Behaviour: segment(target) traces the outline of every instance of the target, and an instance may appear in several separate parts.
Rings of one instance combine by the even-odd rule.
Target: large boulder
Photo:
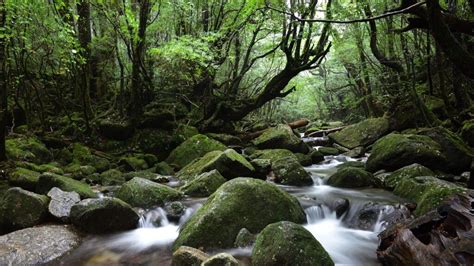
[[[327,179],[327,184],[332,186],[346,188],[357,188],[362,187],[377,186],[373,175],[363,169],[356,167],[352,167],[343,167],[338,169],[337,172],[330,176],[328,180]]]
[[[19,167],[17,167],[9,176],[9,184],[12,186],[16,186],[29,190],[33,191],[35,189],[39,179],[40,173],[27,169]]]
[[[275,161],[272,165],[272,170],[275,176],[276,182],[286,185],[299,186],[308,186],[313,184],[313,180],[310,175],[297,160],[291,157],[287,157]]]
[[[51,152],[47,149],[45,145],[36,138],[27,136],[22,136],[20,137],[6,140],[5,143],[6,154],[9,159],[14,160],[23,160],[32,162],[37,163],[47,162],[51,160],[52,156]]]
[[[180,188],[182,192],[189,196],[196,197],[208,197],[214,192],[223,184],[227,181],[217,170],[212,170],[212,171],[204,173],[198,176]]]
[[[181,168],[192,162],[194,160],[203,156],[209,152],[214,151],[224,151],[227,147],[223,144],[219,142],[204,135],[198,134],[188,139],[182,143],[172,151],[166,160],[167,163],[175,165]]]
[[[83,200],[71,208],[70,216],[72,223],[82,230],[88,233],[99,234],[114,233],[112,232],[123,231],[133,229],[138,225],[139,215],[133,210],[131,206],[119,199],[104,197],[105,198],[87,199]]]
[[[81,241],[80,237],[70,225],[47,225],[19,230],[6,235],[0,236],[0,265],[43,265],[51,263],[62,257],[78,247]]]
[[[102,172],[99,177],[98,183],[102,184],[103,185],[119,185],[125,182],[125,178],[124,174],[120,171],[116,169],[109,169],[109,170]]]
[[[318,265],[334,265],[333,261],[322,246],[309,231],[300,225],[286,221],[269,224],[258,236],[252,254],[252,265],[258,266],[305,265],[311,266]]]
[[[264,133],[252,141],[252,144],[256,146],[260,149],[285,149],[289,150],[293,152],[305,153],[305,154],[309,152],[309,147],[302,141],[300,137],[295,134],[291,128],[287,125],[279,125],[272,128],[267,129]]]
[[[172,258],[172,266],[200,266],[203,262],[209,258],[209,255],[198,249],[190,247],[185,246],[181,246],[173,253]]]
[[[337,132],[329,134],[328,137],[336,143],[350,149],[353,149],[360,146],[367,146],[373,143],[380,138],[389,132],[389,123],[388,119],[384,118],[370,118],[356,124],[351,125]]]
[[[261,180],[249,178],[237,178],[227,182],[211,195],[202,207],[181,227],[179,236],[173,246],[174,250],[183,245],[199,248],[201,247],[206,250],[214,248],[231,248],[237,235],[242,228],[246,228],[253,233],[257,233],[264,228],[268,224],[280,221],[292,221],[298,223],[305,223],[306,219],[304,211],[296,198],[272,184]]]
[[[290,157],[297,159],[296,155],[292,152],[286,149],[267,149],[263,150],[258,150],[251,154],[250,158],[253,159],[267,159],[271,161],[272,163],[280,159]]]
[[[433,176],[434,174],[430,169],[422,165],[418,164],[414,163],[416,164],[409,165],[399,169],[395,171],[386,177],[385,176],[384,183],[384,188],[393,190],[398,184],[401,180],[406,179],[410,179],[419,176]]]
[[[47,194],[51,199],[49,203],[48,208],[49,213],[58,219],[65,222],[69,220],[70,211],[73,205],[74,205],[80,201],[80,197],[78,193],[74,192],[64,192],[58,188],[54,187]]]
[[[0,207],[0,209],[3,215],[3,221],[4,225],[7,229],[14,230],[30,227],[41,223],[46,218],[47,214],[48,197],[41,195],[16,187],[14,188],[10,188],[4,195]]]
[[[176,190],[165,185],[159,184],[149,180],[137,177],[136,177],[123,184],[117,192],[115,196],[133,206],[138,207],[147,207],[160,206],[164,205],[164,203],[182,198],[182,193]]]
[[[221,253],[214,255],[202,263],[202,266],[238,266],[239,262],[231,255],[227,253]]]
[[[43,173],[39,178],[36,190],[38,193],[45,194],[49,192],[53,187],[57,187],[64,191],[68,191],[68,192],[72,191],[76,192],[83,198],[92,198],[98,196],[91,189],[88,185],[84,183],[65,176],[63,176],[51,173]]]
[[[244,157],[231,148],[224,151],[213,151],[206,154],[199,159],[192,162],[178,172],[177,175],[178,179],[188,181],[203,173],[216,169],[225,178],[229,180],[230,179],[241,176],[253,176],[255,171],[255,170],[251,163],[247,161]]]

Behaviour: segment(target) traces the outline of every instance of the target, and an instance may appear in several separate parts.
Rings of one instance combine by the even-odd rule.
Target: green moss
[[[51,154],[44,144],[34,137],[20,136],[22,137],[11,139],[6,140],[6,154],[9,159],[14,160],[23,160],[32,162],[37,163],[46,162],[52,159],[52,155]]]
[[[318,153],[319,152],[324,155],[338,155],[340,153],[338,149],[337,148],[329,147],[319,147],[318,149]]]
[[[99,183],[103,185],[119,185],[125,182],[125,178],[123,173],[120,171],[116,169],[110,169],[100,174],[100,181]]]
[[[59,174],[64,174],[64,171],[55,164],[54,163],[38,165],[33,163],[21,161],[15,163],[19,167],[25,168],[39,173],[48,172]]]
[[[303,166],[308,166],[312,165],[312,160],[311,155],[304,154],[300,153],[296,153],[295,155],[297,158],[299,163]]]
[[[293,152],[305,153],[309,152],[309,147],[302,141],[300,137],[295,134],[291,128],[287,125],[279,125],[272,128],[267,129],[264,133],[252,141],[252,144],[256,146],[261,149],[285,149],[289,150]]]
[[[206,197],[210,195],[214,192],[223,184],[227,181],[217,170],[212,170],[212,171],[204,173],[198,176],[194,179],[179,189],[187,195],[194,197]]]
[[[291,157],[295,159],[298,159],[295,154],[290,151],[286,149],[267,149],[263,150],[259,150],[253,153],[250,157],[252,159],[268,159],[272,161],[270,162],[274,162],[282,158]]]
[[[472,147],[474,147],[474,120],[470,120],[465,122],[461,130],[461,135],[464,140]]]
[[[351,188],[366,187],[376,185],[375,180],[372,174],[360,168],[347,166],[347,167],[340,168],[337,172],[330,176],[327,182],[328,185],[345,188]]]
[[[119,162],[119,165],[123,166],[125,171],[137,171],[144,170],[149,168],[149,166],[145,159],[144,159],[142,155],[139,155],[135,156],[130,156],[122,157]]]
[[[385,178],[384,183],[384,187],[388,189],[394,189],[402,179],[410,179],[414,178],[418,176],[433,176],[434,174],[430,169],[419,164],[412,164],[399,169],[391,174]]]
[[[155,167],[155,172],[161,175],[169,176],[170,175],[174,175],[174,169],[165,162],[163,161],[164,162],[157,163]]]
[[[350,167],[362,168],[363,170],[365,167],[365,163],[360,161],[347,161],[349,162],[345,162],[335,167],[339,169],[341,168]]]
[[[92,162],[92,154],[90,150],[85,146],[79,143],[74,143],[72,146],[73,162],[80,164],[87,164],[91,162]]]
[[[48,193],[51,188],[56,187],[60,188],[61,190],[69,192],[73,191],[78,193],[82,198],[92,198],[98,196],[91,189],[87,184],[81,182],[68,177],[63,176],[51,173],[43,173],[39,178],[36,190],[39,193],[44,194]]]
[[[10,174],[9,179],[9,184],[12,186],[16,186],[29,190],[33,190],[35,189],[39,179],[40,173],[27,169],[19,167],[18,167]]]
[[[272,169],[275,176],[277,182],[285,185],[302,186],[308,186],[313,184],[313,180],[308,172],[301,166],[297,160],[291,157],[285,157],[287,158],[282,158],[276,161],[272,165]]]
[[[226,134],[208,133],[206,135],[226,145],[242,145],[242,140],[239,138],[235,136]]]
[[[388,119],[384,118],[370,118],[356,124],[351,125],[337,132],[329,134],[328,137],[338,144],[350,149],[355,148],[359,146],[366,146],[371,144],[384,135],[388,133],[389,129],[389,124]]]
[[[274,222],[286,220],[298,223],[304,223],[306,219],[304,212],[297,199],[280,189],[274,185],[261,180],[249,178],[237,178],[223,184],[216,192],[211,195],[205,203],[181,228],[179,236],[173,245],[173,250],[184,245],[198,248],[201,247],[207,250],[213,248],[231,248],[235,239],[241,228],[246,228],[253,233],[257,233],[267,225]]]

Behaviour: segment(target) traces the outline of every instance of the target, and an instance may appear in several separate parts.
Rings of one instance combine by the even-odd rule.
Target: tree
[[[7,100],[8,94],[6,77],[7,79],[6,70],[6,47],[7,43],[6,20],[6,11],[5,0],[0,0],[0,161],[6,160],[6,150],[5,139],[7,119],[8,102]]]

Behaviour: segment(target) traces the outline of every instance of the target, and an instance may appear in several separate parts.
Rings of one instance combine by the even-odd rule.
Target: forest
[[[474,0],[34,0],[0,0],[0,265],[276,265],[473,265],[474,257]]]

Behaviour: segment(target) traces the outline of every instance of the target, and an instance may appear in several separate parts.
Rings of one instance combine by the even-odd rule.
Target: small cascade
[[[169,225],[169,221],[166,214],[165,210],[162,208],[157,208],[146,213],[140,218],[139,223],[139,228],[152,228]]]

